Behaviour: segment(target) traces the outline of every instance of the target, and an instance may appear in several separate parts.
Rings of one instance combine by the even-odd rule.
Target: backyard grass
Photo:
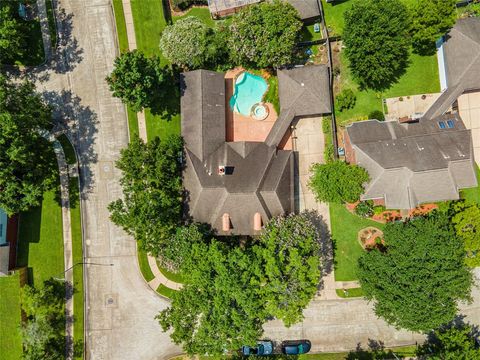
[[[179,21],[178,20],[189,16],[193,16],[198,18],[204,22],[207,26],[212,28],[215,27],[216,21],[213,20],[210,13],[209,9],[206,7],[202,7],[200,8],[191,8],[185,15],[179,16],[174,16],[172,19],[173,22]]]
[[[25,266],[28,267],[28,277],[30,285],[39,286],[46,280],[52,277],[61,277],[64,270],[64,265],[63,232],[61,207],[57,198],[57,189],[45,192],[41,206],[32,209],[26,212],[20,213],[19,230],[19,236],[17,256],[17,266],[21,267]]]
[[[70,200],[71,227],[73,256],[73,264],[83,263],[82,231],[81,224],[81,212],[79,200],[79,187],[78,178],[71,178],[69,186]],[[84,339],[84,308],[83,265],[78,265],[73,268],[74,294],[74,340],[83,343]],[[75,358],[78,359],[83,359],[83,355]]]
[[[154,279],[155,277],[151,270],[148,262],[147,253],[141,249],[137,246],[137,256],[141,272],[145,280],[148,282]]]
[[[362,288],[352,288],[348,289],[336,289],[336,295],[342,298],[350,298],[363,297],[364,295]]]
[[[345,125],[354,121],[363,120],[374,117],[372,115],[376,112],[382,112],[382,99],[392,97],[430,93],[440,92],[440,86],[437,61],[436,55],[428,56],[422,56],[411,53],[410,62],[404,74],[399,78],[398,82],[392,85],[388,90],[381,92],[377,92],[370,89],[361,89],[353,79],[348,64],[348,60],[343,52],[340,56],[340,69],[341,89],[352,89],[357,96],[355,106],[351,109],[345,110],[341,112],[336,111],[337,123],[340,125]]]
[[[478,182],[479,180],[479,184],[476,188],[465,189],[460,192],[461,196],[462,199],[466,199],[468,201],[474,202],[480,205],[480,169],[477,165],[476,169],[477,177]]]
[[[19,274],[17,273],[10,276],[0,277],[0,352],[2,360],[17,360],[22,358],[22,338],[20,330],[21,319],[20,296],[20,285]]]
[[[168,298],[171,298],[176,291],[176,290],[171,289],[162,284],[160,284],[158,288],[156,290],[159,294],[164,296]]]
[[[330,211],[332,238],[334,244],[335,278],[336,281],[350,281],[357,280],[356,270],[358,258],[362,255],[364,251],[357,239],[358,231],[369,226],[373,226],[383,231],[384,225],[370,220],[365,219],[351,213],[342,205],[330,203]]]
[[[322,34],[319,30],[319,32],[315,32],[314,29],[314,24],[310,25],[304,25],[302,29],[301,38],[302,36],[302,41],[312,41],[321,40],[322,38]]]

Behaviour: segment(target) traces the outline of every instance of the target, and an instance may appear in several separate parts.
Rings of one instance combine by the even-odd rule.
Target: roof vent
[[[219,165],[218,168],[218,175],[223,175],[221,176],[225,175],[226,171],[226,167],[223,165]]]
[[[306,85],[302,82],[301,85],[303,87]]]
[[[260,231],[262,228],[262,221],[261,214],[257,212],[254,216],[254,230],[256,231]]]
[[[222,217],[222,230],[226,232],[230,230],[230,217],[228,213],[224,213]]]

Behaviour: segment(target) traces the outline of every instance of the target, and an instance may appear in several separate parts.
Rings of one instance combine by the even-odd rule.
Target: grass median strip
[[[164,296],[168,298],[171,298],[176,291],[176,290],[171,289],[162,284],[160,284],[158,288],[156,290],[159,294]]]

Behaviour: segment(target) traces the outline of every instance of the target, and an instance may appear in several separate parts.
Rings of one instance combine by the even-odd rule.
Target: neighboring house
[[[307,116],[317,116],[331,112],[329,85],[329,71],[326,66],[319,65],[278,71],[280,104],[281,112],[264,142],[243,141],[235,142],[226,142],[226,117],[227,105],[224,74],[205,70],[198,70],[181,74],[181,118],[182,134],[185,144],[185,166],[183,181],[185,192],[186,216],[198,222],[208,223],[221,235],[254,235],[259,233],[262,227],[271,217],[296,211],[294,202],[295,194],[295,184],[294,177],[296,164],[293,151],[279,148],[294,119]]]
[[[8,218],[6,213],[0,208],[0,276],[4,276],[8,275],[8,271],[15,267],[16,250],[17,228],[17,217]]]
[[[237,12],[242,8],[246,6],[260,2],[261,0],[208,0],[208,7],[213,18],[225,17],[226,16],[231,15]],[[311,23],[320,18],[320,6],[318,0],[285,0],[298,10],[301,20],[307,23]]]
[[[381,204],[390,209],[411,209],[422,203],[459,199],[459,189],[477,186],[471,131],[466,129],[458,114],[446,114],[431,120],[422,119],[407,123],[393,121],[383,122],[372,120],[354,123],[347,127],[344,137],[347,161],[364,167],[371,176],[361,200],[375,200],[375,204]]]
[[[459,199],[459,189],[478,186],[475,170],[475,153],[480,153],[480,18],[460,19],[444,38],[444,42],[439,49],[440,78],[444,91],[425,113],[399,119],[395,121],[381,122],[374,120],[355,123],[347,127],[344,137],[347,161],[360,165],[368,170],[371,179],[361,200],[373,200],[392,209],[411,209],[422,203]],[[458,107],[465,95],[477,104],[469,104],[470,108],[465,109],[465,105]],[[467,123],[462,120],[462,116],[468,117]],[[475,98],[471,94],[479,94]]]

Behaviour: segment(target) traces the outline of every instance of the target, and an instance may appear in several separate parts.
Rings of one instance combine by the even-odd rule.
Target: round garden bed
[[[383,232],[379,229],[375,227],[367,227],[362,229],[358,233],[357,239],[364,250],[369,250],[383,246]]]

